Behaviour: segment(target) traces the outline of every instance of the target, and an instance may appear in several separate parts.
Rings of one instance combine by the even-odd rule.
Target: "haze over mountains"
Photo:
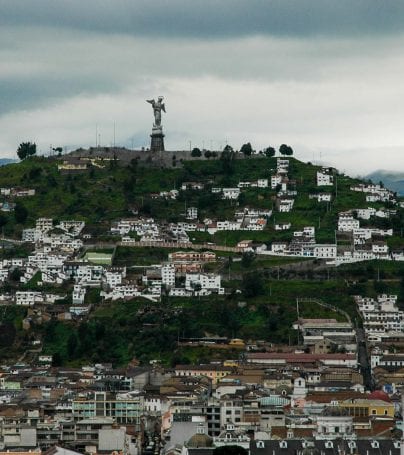
[[[367,175],[365,178],[371,179],[375,183],[382,181],[385,186],[390,189],[396,192],[400,195],[404,195],[404,172],[396,172],[385,170],[377,170]]]
[[[6,158],[0,158],[0,166],[2,166],[12,163],[17,162],[17,160],[16,159]]]

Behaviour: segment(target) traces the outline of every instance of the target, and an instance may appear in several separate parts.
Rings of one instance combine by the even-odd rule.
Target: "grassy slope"
[[[88,322],[80,324],[53,322],[38,328],[45,340],[45,352],[57,353],[63,363],[75,364],[89,360],[109,360],[122,365],[134,356],[144,361],[154,358],[161,358],[166,362],[200,359],[207,356],[206,350],[176,349],[177,336],[197,336],[207,333],[249,339],[265,339],[276,342],[294,341],[295,334],[289,327],[296,317],[295,301],[299,297],[318,297],[348,311],[353,318],[357,317],[351,296],[357,292],[372,295],[384,290],[402,295],[401,275],[403,271],[401,265],[383,262],[345,266],[326,274],[310,276],[307,272],[291,274],[285,270],[281,271],[279,281],[275,269],[290,262],[270,259],[255,260],[248,269],[235,262],[231,265],[231,278],[252,271],[264,271],[264,290],[259,296],[246,298],[243,294],[195,299],[167,299],[157,306],[137,300],[124,303],[120,302],[97,307]],[[19,164],[8,165],[0,169],[0,186],[20,186],[36,188],[37,196],[19,201],[28,209],[28,218],[24,226],[32,226],[38,216],[82,219],[95,226],[100,226],[106,234],[111,220],[130,215],[128,204],[136,204],[144,214],[175,221],[186,206],[198,206],[201,217],[232,217],[236,208],[233,202],[219,200],[207,190],[182,192],[178,201],[151,200],[148,193],[178,188],[183,181],[196,180],[218,186],[234,186],[241,180],[252,180],[261,177],[269,178],[276,165],[276,159],[249,159],[235,161],[232,175],[224,175],[219,161],[185,163],[183,169],[137,169],[109,167],[86,174],[63,176],[58,173],[55,163],[38,157]],[[349,186],[355,181],[343,175],[338,176],[338,193],[329,207],[309,199],[309,192],[319,191],[315,184],[316,167],[291,159],[290,177],[296,180],[299,194],[293,211],[289,214],[275,214],[276,221],[291,220],[294,230],[309,225],[321,226],[317,231],[317,239],[322,242],[333,241],[338,211],[378,204],[366,204],[364,194],[349,192]],[[133,249],[119,248],[114,263],[118,265],[146,265],[164,260],[170,250],[163,249]],[[229,245],[246,238],[269,242],[276,239],[288,239],[292,233],[275,232],[271,221],[264,232],[220,232],[213,237],[213,241]],[[243,192],[240,204],[272,209],[274,191],[265,189]],[[314,304],[303,304],[300,309],[302,315],[320,317],[341,317]],[[14,217],[10,213],[5,229],[6,234],[18,236],[23,226],[15,224]],[[388,241],[398,247],[403,245],[402,238],[398,235]],[[196,233],[196,240],[210,240],[209,235]],[[96,304],[99,300],[97,293],[88,297]],[[241,290],[242,282],[227,283]],[[19,329],[22,315],[18,314],[15,319]],[[335,187],[323,190],[335,192]]]

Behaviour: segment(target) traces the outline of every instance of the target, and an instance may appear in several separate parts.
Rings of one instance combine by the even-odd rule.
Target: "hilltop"
[[[186,207],[196,206],[199,211],[199,219],[233,217],[235,208],[252,206],[257,208],[272,210],[275,206],[277,189],[266,188],[259,191],[247,188],[236,202],[232,200],[222,200],[209,189],[213,187],[236,187],[239,182],[265,178],[269,179],[276,169],[276,158],[254,157],[232,161],[230,169],[225,169],[227,162],[219,159],[183,161],[176,167],[165,168],[151,166],[139,159],[102,161],[94,159],[94,165],[83,173],[64,173],[58,170],[58,164],[66,158],[60,160],[36,157],[25,161],[0,168],[0,187],[14,186],[29,187],[36,190],[36,197],[19,199],[19,204],[27,210],[27,216],[23,223],[16,223],[12,214],[4,214],[7,221],[2,223],[5,235],[19,238],[22,228],[32,226],[38,217],[52,217],[56,219],[67,219],[76,218],[84,221],[100,234],[108,235],[111,220],[133,216],[133,209],[140,215],[148,215],[162,221],[175,222],[182,218]],[[324,243],[334,241],[338,212],[369,206],[382,207],[382,203],[366,203],[364,195],[350,191],[351,186],[361,182],[336,171],[337,189],[332,187],[333,199],[329,204],[320,204],[314,199],[310,199],[308,195],[322,191],[316,185],[316,172],[321,168],[290,157],[289,177],[297,191],[293,211],[289,213],[275,213],[264,231],[248,232],[248,238],[267,242],[290,239],[291,233],[274,231],[273,224],[291,221],[294,230],[310,225],[315,226],[318,241]],[[190,190],[180,191],[177,199],[158,197],[159,193],[180,190],[183,183],[192,181],[206,185],[203,191]],[[228,234],[226,239],[227,245],[234,245],[245,237],[246,233],[234,231]],[[215,243],[224,243],[224,232],[219,232],[212,237]],[[399,221],[394,218],[383,224],[399,229]],[[207,240],[210,236],[195,233],[197,238]],[[393,239],[399,244],[399,239]]]

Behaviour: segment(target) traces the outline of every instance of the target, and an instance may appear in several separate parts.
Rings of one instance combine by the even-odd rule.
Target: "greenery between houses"
[[[54,364],[78,365],[90,361],[110,361],[117,365],[123,365],[135,357],[144,363],[157,358],[168,364],[204,361],[214,358],[238,357],[239,353],[199,347],[178,346],[180,337],[222,336],[273,342],[295,343],[297,334],[290,328],[297,317],[296,299],[316,297],[348,312],[353,321],[359,322],[352,296],[358,294],[374,296],[381,292],[398,293],[400,305],[404,306],[404,265],[387,261],[378,261],[328,268],[312,260],[304,261],[300,258],[268,258],[217,252],[219,262],[206,265],[205,270],[221,273],[229,293],[225,295],[194,298],[164,298],[158,305],[139,298],[124,302],[102,302],[98,290],[88,291],[85,301],[94,307],[88,320],[68,322],[54,320],[34,327],[32,332],[22,331],[22,320],[27,310],[10,306],[0,308],[0,354],[2,358],[30,349],[30,343],[36,336],[43,339],[45,353],[54,354]],[[32,227],[39,216],[52,217],[56,220],[69,219],[85,220],[94,240],[118,240],[109,234],[111,221],[131,216],[133,207],[141,215],[174,222],[183,219],[186,207],[198,207],[200,218],[233,218],[235,210],[247,206],[270,209],[274,207],[275,191],[270,189],[243,190],[237,205],[234,201],[224,201],[210,191],[211,186],[232,187],[241,182],[271,177],[276,167],[275,151],[268,146],[263,157],[257,158],[250,154],[246,143],[246,159],[236,159],[232,148],[227,148],[219,160],[189,161],[174,169],[160,169],[143,167],[135,160],[127,166],[99,162],[105,168],[93,168],[87,173],[72,175],[59,174],[55,160],[32,156],[18,164],[13,164],[0,168],[0,187],[16,186],[36,189],[36,196],[18,198],[16,211],[0,215],[0,224],[6,237],[19,238],[24,227]],[[213,235],[203,232],[190,232],[189,237],[196,242],[210,242],[233,247],[241,240],[249,239],[268,244],[275,240],[290,240],[292,232],[275,231],[274,224],[290,220],[293,231],[313,224],[318,242],[332,242],[335,238],[335,229],[338,212],[350,209],[382,205],[365,203],[365,194],[350,191],[350,186],[360,181],[341,174],[336,175],[336,188],[317,188],[315,184],[316,167],[290,157],[289,177],[295,180],[298,193],[293,211],[289,213],[274,213],[264,231],[222,231]],[[159,263],[167,259],[170,249],[117,247],[113,264],[128,267],[129,273],[136,272],[136,268]],[[393,227],[395,236],[388,239],[389,245],[401,249],[404,245],[401,229],[404,223],[402,209],[394,218],[374,221],[385,228]],[[152,194],[179,188],[186,181],[202,181],[205,185],[204,191],[181,191],[177,200],[156,199]],[[341,320],[342,316],[311,301],[300,305],[300,315],[307,317],[334,317]],[[30,247],[5,245],[2,251],[3,258],[29,255]],[[320,190],[333,192],[332,204],[318,203],[308,197]],[[3,292],[15,288],[19,277],[17,268],[13,279],[3,287]],[[24,288],[39,289],[37,275]],[[64,288],[45,289],[60,294],[72,288],[69,282]],[[192,156],[201,156],[195,148]]]

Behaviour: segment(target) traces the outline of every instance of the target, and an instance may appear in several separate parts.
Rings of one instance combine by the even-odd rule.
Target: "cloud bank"
[[[50,0],[22,1],[0,0],[0,155],[13,156],[18,143],[24,140],[35,140],[44,152],[51,144],[69,147],[94,145],[96,124],[103,144],[111,145],[115,121],[117,144],[128,146],[147,146],[153,116],[144,99],[161,95],[166,96],[167,114],[163,119],[167,147],[185,149],[191,144],[219,149],[228,141],[236,147],[249,140],[258,148],[285,142],[291,144],[302,159],[327,160],[351,173],[363,174],[377,168],[404,168],[402,122],[404,110],[401,100],[404,94],[404,4],[397,2],[286,0],[162,1],[89,0],[85,2]]]

